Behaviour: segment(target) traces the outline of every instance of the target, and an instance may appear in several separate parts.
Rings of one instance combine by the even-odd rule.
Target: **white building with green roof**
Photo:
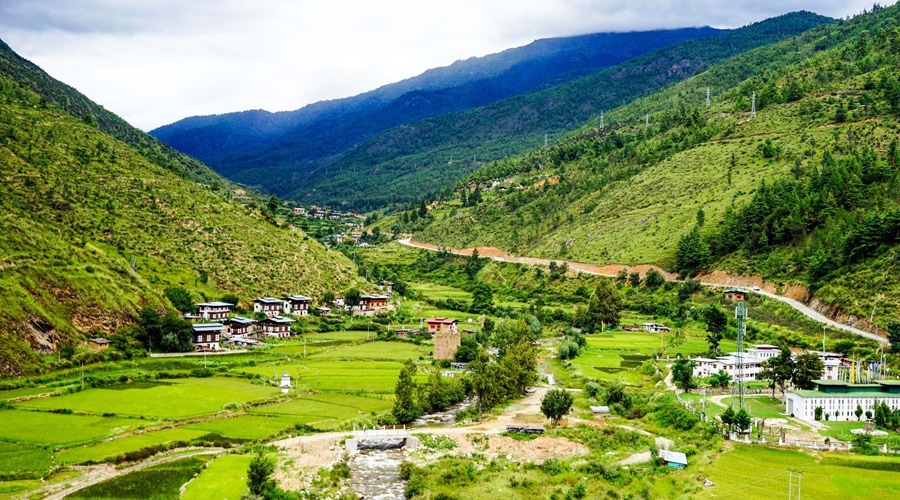
[[[884,380],[869,384],[851,384],[845,381],[835,380],[817,380],[817,390],[795,390],[786,394],[786,412],[802,420],[815,421],[815,411],[816,407],[822,407],[823,414],[828,414],[831,421],[845,421],[858,420],[854,412],[859,405],[863,411],[873,411],[876,403],[884,403],[893,410],[900,408],[900,380]]]

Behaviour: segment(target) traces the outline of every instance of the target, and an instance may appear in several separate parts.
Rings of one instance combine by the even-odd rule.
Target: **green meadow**
[[[115,417],[58,414],[38,411],[13,410],[0,410],[0,440],[15,443],[25,443],[55,447],[70,446],[108,438],[150,423],[145,421]]]
[[[733,450],[725,452],[714,462],[708,476],[715,485],[702,491],[696,498],[746,498],[763,499],[788,497],[789,469],[803,471],[802,494],[804,498],[850,499],[864,496],[868,498],[893,498],[900,494],[900,459],[892,457],[861,457],[849,455],[814,455],[809,453],[755,446],[735,445]],[[794,495],[797,496],[795,475]]]
[[[115,457],[119,455],[149,447],[162,445],[180,441],[186,442],[200,437],[208,433],[201,430],[192,430],[184,428],[175,428],[148,432],[117,439],[70,448],[59,453],[56,457],[57,462],[64,464],[74,464],[86,462],[101,462]]]
[[[262,415],[282,417],[289,417],[297,423],[307,424],[317,428],[332,428],[341,422],[367,416],[390,409],[393,400],[332,393],[322,393],[295,398],[287,402],[261,406],[250,411],[255,415]]]
[[[211,458],[207,456],[200,456],[187,458],[162,464],[141,470],[100,483],[78,491],[66,497],[72,499],[141,499],[160,500],[179,499],[181,486],[203,469],[203,465]]]
[[[247,471],[252,457],[248,455],[222,455],[213,460],[200,475],[189,482],[184,489],[183,500],[205,500],[214,499],[237,500],[241,498],[243,494],[247,492]]]
[[[195,379],[184,379],[126,384],[109,388],[98,388],[58,397],[31,400],[19,405],[24,408],[41,409],[70,409],[87,413],[105,413],[166,419],[175,419],[214,413],[224,408],[227,404],[261,400],[280,394],[277,388],[254,384],[242,379],[211,377]]]

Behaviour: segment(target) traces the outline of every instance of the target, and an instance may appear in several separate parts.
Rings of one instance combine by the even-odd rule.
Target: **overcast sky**
[[[734,28],[795,10],[808,10],[834,17],[847,17],[872,6],[871,0],[339,0],[0,0],[0,37],[18,53],[145,131],[192,115],[213,114],[250,109],[291,110],[316,101],[354,95],[468,57],[485,55],[528,43],[534,39],[600,32],[705,26]]]

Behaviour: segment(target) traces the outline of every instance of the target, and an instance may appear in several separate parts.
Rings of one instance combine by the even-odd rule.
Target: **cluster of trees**
[[[491,355],[471,337],[467,337],[465,355],[456,359],[467,358],[468,366],[463,377],[446,379],[437,371],[431,371],[427,384],[418,387],[413,380],[417,370],[415,362],[409,359],[402,368],[395,390],[396,399],[392,412],[398,423],[408,423],[424,413],[438,411],[463,399],[468,395],[476,398],[479,420],[483,411],[507,399],[522,395],[526,389],[538,380],[537,355],[533,342],[539,332],[535,332],[535,327],[523,320],[508,320],[495,327],[488,341],[490,345],[497,348],[497,357]]]
[[[193,330],[191,323],[170,312],[161,317],[157,310],[150,308],[143,308],[140,313],[137,326],[130,331],[131,336],[148,348],[165,352],[188,352],[193,350],[192,338]]]
[[[735,431],[743,433],[751,428],[752,420],[748,412],[743,407],[736,412],[729,406],[720,416],[722,422],[728,431]]]
[[[621,311],[624,307],[624,303],[614,283],[608,280],[601,280],[592,295],[587,308],[578,307],[572,324],[585,332],[590,333],[607,328],[613,328],[619,324]]]

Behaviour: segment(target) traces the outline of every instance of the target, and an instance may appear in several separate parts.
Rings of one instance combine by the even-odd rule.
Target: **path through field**
[[[830,319],[799,301],[792,298],[774,293],[777,288],[775,284],[763,282],[760,277],[735,276],[719,271],[699,277],[702,285],[724,287],[739,286],[751,288],[757,293],[785,303],[810,318],[834,328],[880,342],[887,342],[886,338],[851,326],[842,324]],[[677,276],[654,265],[642,264],[631,266],[616,264],[602,266],[591,264],[552,259],[512,256],[502,250],[491,247],[476,247],[479,255],[496,261],[535,265],[548,265],[552,262],[559,264],[566,263],[569,269],[583,273],[603,276],[614,277],[623,269],[643,274],[653,268],[665,276],[667,280],[675,280]],[[411,247],[435,251],[440,250],[437,246],[408,239],[397,239],[398,243]],[[473,253],[473,248],[460,249],[442,248],[450,253],[467,256]]]

